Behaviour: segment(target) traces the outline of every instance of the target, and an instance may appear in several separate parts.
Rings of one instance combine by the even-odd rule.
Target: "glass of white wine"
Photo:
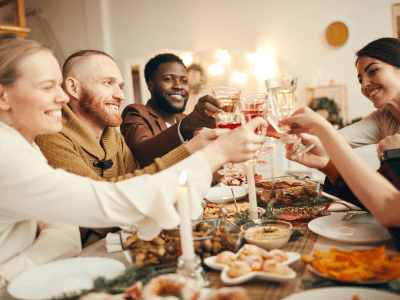
[[[238,102],[240,98],[241,90],[237,88],[221,86],[217,86],[212,88],[212,93],[213,97],[220,101],[223,105],[223,106],[222,110],[226,112],[235,112],[237,109],[237,102]]]
[[[293,76],[279,76],[275,77],[271,77],[265,81],[268,91],[268,95],[271,102],[272,114],[277,121],[280,121],[287,117],[291,116],[295,110],[295,93],[297,86],[297,77]],[[276,142],[295,145],[295,149],[290,158],[293,159],[303,154],[313,148],[313,144],[305,146],[301,143],[301,139],[295,135],[291,135],[286,132],[290,130],[290,125],[283,125],[278,127],[276,123],[274,128],[279,128],[279,133],[281,134],[281,138]]]

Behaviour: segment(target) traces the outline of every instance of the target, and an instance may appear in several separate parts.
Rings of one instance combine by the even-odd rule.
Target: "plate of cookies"
[[[246,282],[255,278],[269,281],[280,282],[286,281],[296,277],[296,272],[291,269],[289,265],[300,259],[301,255],[296,252],[285,252],[279,249],[275,249],[268,251],[254,245],[249,244],[245,244],[237,254],[227,251],[222,252],[215,256],[204,259],[204,263],[209,267],[216,270],[222,270],[221,275],[221,280],[228,285],[234,285]]]

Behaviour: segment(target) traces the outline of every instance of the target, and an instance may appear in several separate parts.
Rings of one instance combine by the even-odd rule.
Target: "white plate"
[[[61,296],[64,293],[77,293],[84,289],[89,289],[93,288],[93,280],[102,275],[107,279],[112,279],[123,273],[126,269],[123,263],[113,259],[98,257],[77,257],[73,258],[60,260],[36,267],[23,273],[10,282],[7,289],[9,294],[15,298],[24,299],[48,299]]]
[[[287,275],[281,275],[264,272],[258,272],[260,271],[253,272],[237,277],[233,278],[228,275],[229,265],[224,267],[221,273],[221,280],[225,283],[229,285],[235,285],[244,283],[255,278],[268,281],[277,282],[282,282],[290,280],[296,278],[296,272],[286,265],[282,266],[287,269]]]
[[[226,266],[223,264],[221,264],[216,262],[216,257],[218,256],[212,256],[207,258],[206,258],[203,260],[205,265],[215,270],[224,270],[222,269]],[[295,252],[286,252],[286,253],[288,256],[288,260],[287,260],[281,263],[284,265],[289,265],[296,261],[300,259],[301,255],[299,253]],[[240,250],[237,254],[238,257],[240,253]],[[261,248],[260,249],[266,252],[268,252]]]
[[[339,299],[344,300],[352,300],[353,296],[357,296],[361,300],[371,299],[388,300],[400,300],[400,295],[395,294],[380,290],[368,288],[354,287],[330,287],[326,288],[321,288],[309,290],[293,294],[281,300],[322,300],[320,299],[329,300],[335,300]]]
[[[214,187],[210,188],[206,196],[205,195],[205,199],[215,203],[217,204],[221,204],[229,202],[234,201],[231,190],[232,188],[234,193],[236,200],[244,199],[247,194],[247,192],[245,188],[241,186],[224,186],[222,187]]]
[[[391,236],[387,229],[381,226],[371,214],[361,214],[353,217],[348,221],[342,221],[343,216],[347,213],[343,212],[344,213],[332,213],[331,215],[318,218],[313,220],[308,224],[308,228],[315,233],[325,237],[329,239],[346,243],[359,244],[365,244],[385,242],[391,239]]]
[[[343,282],[347,284],[367,285],[374,284],[381,284],[389,282],[387,281],[378,281],[374,280],[360,281],[354,282],[342,281],[335,278],[333,278],[322,273],[317,270],[310,264],[308,264],[307,267],[311,272],[321,277],[335,281],[339,282]]]

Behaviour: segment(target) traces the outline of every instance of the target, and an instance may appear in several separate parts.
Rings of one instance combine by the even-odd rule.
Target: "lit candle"
[[[253,164],[247,162],[246,167],[247,176],[248,188],[249,197],[250,211],[250,220],[254,220],[258,219],[257,206],[257,202],[255,188],[255,182],[254,177]]]
[[[271,138],[271,146],[273,146],[273,150],[271,152],[271,178],[273,178],[277,176],[276,173],[276,144],[274,142],[274,138]]]
[[[194,245],[193,240],[191,219],[190,219],[189,196],[188,188],[186,185],[187,173],[183,170],[179,178],[179,185],[181,186],[177,187],[178,211],[181,219],[180,228],[180,233],[182,252],[183,259],[187,260],[191,260],[195,258]]]

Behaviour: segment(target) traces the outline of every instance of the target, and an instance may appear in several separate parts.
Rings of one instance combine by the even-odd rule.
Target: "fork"
[[[350,220],[353,216],[366,213],[369,213],[365,211],[361,211],[359,212],[352,212],[346,213],[346,214],[342,219],[342,221],[346,221]]]

